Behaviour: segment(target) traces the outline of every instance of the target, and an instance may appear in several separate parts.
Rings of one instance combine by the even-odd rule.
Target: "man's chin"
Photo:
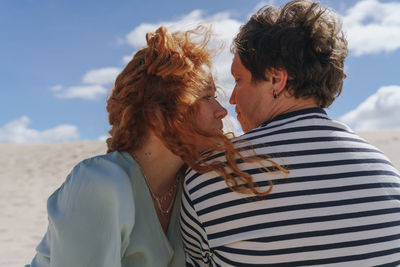
[[[241,126],[242,131],[245,133],[246,133],[252,130],[251,126],[250,128],[249,125],[247,123],[240,121],[239,122]]]
[[[246,130],[247,128],[245,123],[242,119],[240,115],[241,115],[240,112],[237,116],[237,119],[240,125],[243,132],[246,133],[248,131],[250,130]]]

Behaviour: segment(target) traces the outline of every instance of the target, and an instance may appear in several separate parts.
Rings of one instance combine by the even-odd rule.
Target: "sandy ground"
[[[47,227],[46,202],[49,195],[60,186],[74,165],[85,158],[95,155],[105,153],[106,149],[104,142],[81,142],[77,143],[36,145],[0,145],[0,260],[0,267],[20,267],[30,262],[35,253],[35,248],[43,237]]]
[[[49,195],[60,186],[75,164],[82,160],[91,156],[105,153],[106,149],[104,142],[78,142],[74,143],[37,145],[14,145],[0,144],[0,259],[0,266],[11,267],[23,266],[31,261],[35,253],[35,248],[42,238],[47,226],[46,201]],[[398,169],[400,166],[400,130],[392,131],[365,132],[359,134],[369,141],[385,153]]]

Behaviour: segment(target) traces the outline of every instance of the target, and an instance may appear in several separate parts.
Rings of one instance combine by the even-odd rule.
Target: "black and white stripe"
[[[383,153],[355,134],[346,126],[330,119],[322,109],[306,109],[282,115],[254,130],[234,140],[235,146],[243,150],[242,154],[251,155],[252,150],[261,155],[270,155],[274,161],[289,169],[291,174],[285,175],[280,172],[267,160],[263,164],[238,162],[241,169],[251,174],[257,186],[264,190],[268,188],[268,179],[274,183],[273,191],[268,196],[260,197],[246,195],[231,191],[217,174],[213,172],[200,175],[190,170],[185,180],[181,214],[181,227],[186,249],[188,265],[199,266],[394,266],[400,265],[400,175]],[[224,160],[222,153],[211,156],[208,160]],[[267,173],[259,167],[266,167],[271,171]]]

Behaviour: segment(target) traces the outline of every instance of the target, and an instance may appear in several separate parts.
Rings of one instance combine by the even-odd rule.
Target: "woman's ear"
[[[269,71],[268,76],[269,76],[273,86],[276,91],[278,95],[285,89],[288,77],[287,71],[284,69],[273,69]]]

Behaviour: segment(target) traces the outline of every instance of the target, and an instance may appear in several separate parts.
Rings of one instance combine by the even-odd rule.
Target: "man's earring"
[[[278,96],[277,91],[276,89],[275,89],[273,89],[273,96],[275,100]]]

